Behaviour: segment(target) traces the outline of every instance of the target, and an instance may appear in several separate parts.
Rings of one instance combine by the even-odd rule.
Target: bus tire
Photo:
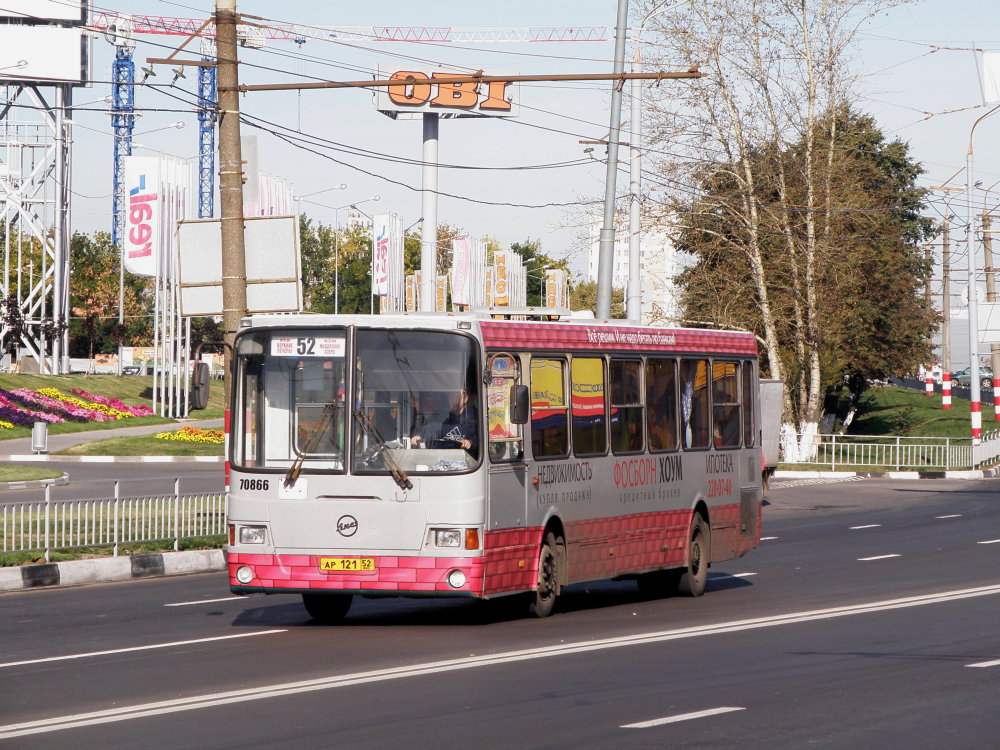
[[[316,594],[302,594],[303,603],[309,615],[315,620],[323,624],[335,624],[343,620],[352,603],[352,594],[330,594],[318,593]]]
[[[540,618],[549,616],[553,610],[560,591],[560,577],[559,564],[560,554],[554,534],[548,532],[540,549],[538,563],[538,577],[537,586],[532,596],[529,606],[529,613],[534,616]]]
[[[704,519],[696,513],[692,522],[686,565],[682,570],[678,581],[677,590],[679,595],[694,597],[700,596],[704,593],[706,585],[710,560],[710,533]]]

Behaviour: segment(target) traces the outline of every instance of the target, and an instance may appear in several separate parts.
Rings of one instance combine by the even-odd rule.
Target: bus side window
[[[681,414],[681,430],[684,449],[699,449],[708,448],[710,444],[709,420],[708,373],[708,361],[701,359],[685,359],[681,361],[680,384]]]
[[[565,393],[565,361],[561,359],[532,358],[530,368],[532,453],[534,458],[546,458],[565,457],[569,451],[567,408]]]
[[[571,392],[573,452],[578,456],[604,455],[607,450],[604,359],[599,357],[582,357],[574,356],[571,362]]]
[[[651,451],[668,451],[677,449],[677,423],[676,361],[672,359],[659,359],[649,358],[646,363],[646,398],[647,430],[649,437],[649,447]]]
[[[642,451],[644,447],[642,394],[641,383],[641,360],[632,360],[612,359],[610,371],[611,401],[611,438],[612,448],[615,453],[630,453]]]
[[[712,367],[713,433],[713,443],[715,447],[728,448],[739,447],[741,438],[741,419],[739,398],[740,394],[739,381],[739,368],[737,363],[714,361]]]
[[[753,386],[753,367],[751,362],[745,360],[742,365],[743,417],[743,438],[745,447],[755,447],[757,432],[754,428],[755,401],[754,396],[755,390]]]
[[[492,462],[517,461],[523,460],[523,449],[522,426],[511,421],[511,407],[512,385],[517,384],[519,380],[519,365],[515,355],[495,354],[488,359],[490,376],[486,386],[487,409],[487,429],[489,444],[488,452]]]

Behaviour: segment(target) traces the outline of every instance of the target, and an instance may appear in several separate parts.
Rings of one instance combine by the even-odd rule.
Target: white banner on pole
[[[125,229],[122,240],[122,252],[125,269],[132,274],[143,276],[156,276],[162,244],[161,229],[161,220],[163,197],[160,190],[159,157],[137,157],[129,156],[124,158],[124,188],[127,200]]]
[[[984,103],[989,104],[1000,102],[1000,53],[996,52],[983,52],[982,56],[983,76],[982,74],[983,99]]]
[[[451,296],[453,305],[471,305],[470,285],[472,266],[470,254],[470,241],[468,237],[459,237],[452,240],[452,248],[453,252],[451,274]]]
[[[395,212],[374,215],[374,230],[375,235],[372,266],[372,294],[384,298],[380,305],[381,312],[398,311],[402,308],[404,292],[403,285],[404,248],[402,219]]]

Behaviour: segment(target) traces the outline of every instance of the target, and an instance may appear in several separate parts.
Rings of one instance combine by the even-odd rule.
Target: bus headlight
[[[447,583],[453,588],[458,589],[463,587],[467,583],[467,578],[464,572],[458,569],[454,569],[447,574]]]
[[[236,572],[236,578],[239,583],[245,585],[250,583],[253,578],[253,572],[251,568],[247,566],[240,566]]]
[[[266,526],[239,526],[239,544],[264,544],[266,539]]]
[[[462,540],[462,532],[458,529],[436,529],[434,532],[435,546],[440,547],[450,547],[457,548],[461,546]]]

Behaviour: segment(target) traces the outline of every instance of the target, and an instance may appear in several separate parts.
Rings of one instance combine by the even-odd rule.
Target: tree
[[[596,313],[597,282],[588,280],[573,284],[570,293],[570,309],[576,311],[588,310]],[[620,287],[613,287],[611,297],[611,318],[625,319],[625,290]]]
[[[815,345],[824,392],[848,384],[855,401],[869,380],[902,371],[928,355],[935,317],[928,309],[922,294],[931,270],[919,245],[933,232],[932,222],[919,216],[924,193],[915,183],[922,170],[907,156],[907,146],[899,141],[887,142],[871,118],[842,109],[831,115],[839,121],[834,127],[821,122],[822,133],[837,133],[837,144],[825,169],[828,201],[817,236],[817,251],[823,259],[813,272],[811,313],[817,329]],[[762,332],[761,314],[746,255],[731,252],[731,246],[746,229],[729,213],[717,209],[738,199],[728,164],[709,169],[703,186],[705,195],[692,202],[680,238],[681,248],[695,256],[695,263],[680,276],[684,289],[682,300],[687,316]],[[805,230],[801,209],[790,219],[783,214],[796,207],[776,202],[774,187],[761,181],[756,199],[761,208],[761,263],[779,345],[780,369],[787,374],[795,405],[806,402],[800,389],[808,377],[800,341],[797,296],[799,288],[792,276],[786,254],[785,233],[789,227],[798,238]],[[752,156],[757,172],[778,172],[777,160],[787,175],[800,175],[801,143],[782,151],[761,149]],[[789,179],[783,192],[791,201],[802,200],[803,186]]]
[[[563,259],[555,259],[542,251],[541,241],[528,238],[524,241],[511,243],[510,250],[519,255],[525,268],[527,275],[526,304],[530,306],[543,306],[545,275],[544,269],[553,268],[567,269],[567,261]]]
[[[89,357],[96,353],[114,353],[120,345],[148,344],[152,338],[152,319],[153,309],[152,284],[150,279],[126,273],[124,280],[124,323],[119,327],[118,318],[120,275],[120,252],[111,242],[109,232],[97,232],[92,236],[75,232],[71,240],[70,286],[72,315],[69,323],[71,356]]]
[[[671,152],[659,161],[668,180],[669,211],[663,217],[665,224],[679,220],[688,245],[701,247],[717,269],[742,268],[741,298],[715,295],[723,307],[710,313],[744,319],[748,309],[754,310],[754,328],[762,339],[771,376],[786,380],[784,445],[789,456],[796,430],[802,435],[802,445],[811,445],[822,409],[824,390],[824,320],[820,292],[828,255],[843,237],[835,232],[844,213],[858,207],[840,204],[843,146],[837,127],[857,81],[846,53],[864,21],[896,4],[899,0],[693,0],[683,13],[657,15],[661,64],[696,61],[703,65],[707,76],[691,85],[650,92],[663,98],[651,147]]]

